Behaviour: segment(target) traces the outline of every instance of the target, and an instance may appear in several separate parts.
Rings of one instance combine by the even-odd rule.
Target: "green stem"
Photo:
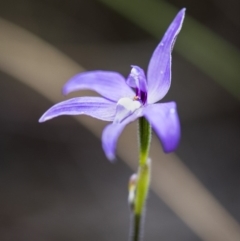
[[[143,117],[139,118],[139,146],[140,156],[139,165],[142,166],[147,162],[149,152],[151,139],[151,127],[147,120]]]
[[[135,241],[139,241],[140,239],[141,234],[140,236],[141,228],[140,226],[141,222],[141,216],[137,215],[134,215],[134,221],[133,219],[134,224],[133,237],[134,238],[131,240]]]
[[[136,194],[134,203],[133,234],[132,240],[135,241],[139,241],[141,232],[141,227],[143,216],[144,208],[148,192],[150,180],[150,161],[148,157],[151,139],[151,127],[147,120],[143,117],[142,116],[139,120],[139,150],[140,148],[139,164],[137,180],[136,187]]]

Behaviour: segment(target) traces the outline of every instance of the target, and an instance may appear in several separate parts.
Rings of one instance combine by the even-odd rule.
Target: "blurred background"
[[[145,240],[188,241],[235,241],[240,240],[239,224],[240,220],[240,103],[240,57],[239,53],[240,41],[240,2],[236,0],[194,0],[169,1],[151,0],[132,1],[120,0],[0,0],[0,7],[0,154],[0,241],[16,241],[115,240],[127,240],[129,231],[129,212],[127,204],[127,188],[128,180],[133,171],[127,163],[129,153],[135,153],[133,159],[137,162],[137,147],[131,143],[126,131],[120,141],[119,160],[114,164],[109,163],[105,157],[98,137],[105,123],[99,123],[87,117],[80,117],[79,121],[70,117],[61,117],[42,124],[37,123],[39,118],[54,102],[68,98],[61,95],[61,86],[68,78],[84,69],[89,70],[99,69],[117,71],[127,76],[130,70],[130,64],[136,64],[147,70],[148,62],[154,49],[177,12],[183,7],[187,8],[186,18],[173,52],[172,87],[163,101],[176,100],[182,127],[182,140],[174,155],[163,155],[154,168],[153,179],[153,189],[149,195],[145,225]],[[157,151],[162,151],[159,141],[152,148]],[[131,125],[132,130],[135,136],[135,126]]]

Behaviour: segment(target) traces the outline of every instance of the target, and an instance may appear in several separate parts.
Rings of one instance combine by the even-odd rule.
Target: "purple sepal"
[[[43,114],[41,118],[40,117],[39,122],[43,122],[51,119],[61,115],[86,115],[91,116],[98,119],[106,121],[113,121],[115,116],[116,108],[116,104],[113,102],[100,97],[79,97],[77,98],[73,98],[59,103],[53,106]]]
[[[175,102],[167,102],[169,103],[165,103],[153,104],[149,105],[144,108],[143,113],[144,115],[152,126],[157,135],[162,143],[163,149],[166,153],[174,151],[177,147],[180,139],[180,125]]]
[[[171,84],[171,52],[177,36],[181,29],[185,14],[185,9],[182,9],[176,16],[167,30],[163,38],[155,50],[151,58],[149,63],[147,75],[148,85],[148,103],[154,103],[160,100],[165,96],[169,89]]]
[[[116,72],[108,71],[88,71],[90,72],[85,72],[78,74],[74,76],[63,86],[63,90],[62,90],[65,95],[71,92],[81,90],[87,89],[95,91],[104,97],[110,100],[115,101],[117,102],[120,98],[124,97],[128,97],[132,98],[134,97],[134,93],[132,89],[127,85],[124,77],[120,74]]]
[[[135,120],[143,115],[142,110],[143,109],[138,109],[130,116],[120,123],[115,123],[107,125],[103,131],[102,136],[102,145],[105,153],[107,157],[110,161],[114,161],[115,157],[115,153],[117,144],[117,141],[119,137],[126,125]]]

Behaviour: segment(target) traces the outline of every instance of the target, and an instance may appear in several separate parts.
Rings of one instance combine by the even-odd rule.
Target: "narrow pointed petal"
[[[87,115],[101,120],[108,121],[112,121],[114,118],[116,110],[116,103],[110,101],[102,98],[100,97],[78,97],[61,102],[53,106],[43,114],[43,115],[39,120],[39,122],[43,122],[62,115]]]
[[[137,110],[133,113],[133,114],[120,123],[114,123],[107,126],[105,128],[103,131],[102,136],[102,145],[104,150],[107,157],[110,161],[114,161],[115,157],[115,153],[118,139],[119,137],[126,125],[133,121],[142,116],[142,108]]]
[[[148,103],[154,103],[158,101],[164,97],[168,91],[170,87],[171,83],[171,55],[172,49],[178,34],[180,32],[184,18],[185,14],[185,9],[182,9],[177,15],[167,30],[162,40],[157,47],[154,52],[151,58],[148,68],[147,76],[148,82]]]
[[[171,152],[175,150],[179,142],[180,138],[180,127],[179,120],[176,108],[176,103],[174,102],[170,102],[168,103],[154,104],[146,106],[143,111],[144,115],[152,126],[160,140],[162,144],[163,148],[163,149],[166,153]]]
[[[134,97],[134,93],[132,89],[127,85],[124,77],[118,73],[117,72],[103,71],[88,71],[90,72],[85,72],[78,74],[73,77],[64,85],[63,89],[63,93],[66,94],[75,91],[87,89],[92,90],[97,92],[104,97],[110,100],[114,101],[118,101],[120,98],[125,97],[129,97],[133,98]]]

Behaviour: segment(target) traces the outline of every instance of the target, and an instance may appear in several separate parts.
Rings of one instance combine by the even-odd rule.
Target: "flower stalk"
[[[148,193],[150,181],[150,159],[148,158],[151,139],[151,127],[147,120],[143,117],[142,116],[139,120],[139,150],[140,152],[139,161],[138,173],[137,178],[136,191],[134,207],[133,215],[134,213],[133,224],[133,232],[132,241],[139,241],[141,237],[142,231],[142,221],[144,213],[144,209]]]
[[[151,127],[149,123],[146,119],[147,118],[142,117],[140,118],[138,123],[139,127],[139,148],[140,154],[139,159],[140,157],[139,164],[141,166],[143,166],[147,161],[150,147],[151,139],[151,131],[152,133]]]

